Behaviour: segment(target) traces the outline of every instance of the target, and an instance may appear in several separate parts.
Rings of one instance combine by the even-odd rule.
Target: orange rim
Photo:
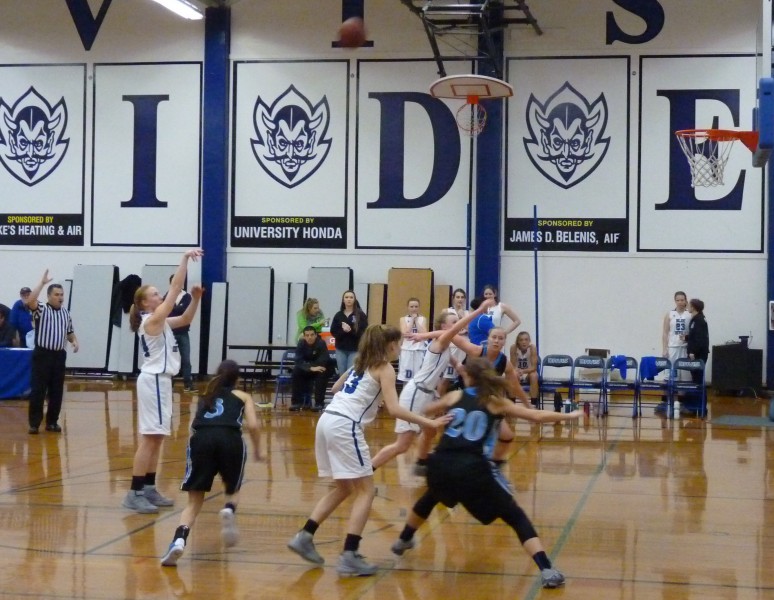
[[[755,131],[744,131],[713,129],[688,129],[674,132],[676,136],[686,138],[692,138],[705,137],[710,140],[714,141],[727,142],[736,140],[740,140],[749,150],[754,152],[757,149],[759,137],[759,133]]]

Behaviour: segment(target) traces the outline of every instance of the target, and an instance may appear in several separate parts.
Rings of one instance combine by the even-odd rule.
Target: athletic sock
[[[144,478],[144,484],[147,486],[155,486],[156,482],[156,473],[154,472],[152,473],[146,473],[145,477]]]
[[[405,525],[403,530],[399,536],[402,541],[410,541],[413,537],[417,529],[407,525]]]
[[[137,492],[142,491],[144,487],[145,483],[145,476],[133,476],[132,479],[130,489]]]
[[[181,538],[185,541],[187,541],[187,538],[190,532],[190,527],[183,525],[177,527],[175,531],[174,538],[172,539],[177,539]]]
[[[307,521],[303,527],[303,530],[306,531],[312,535],[314,535],[319,527],[319,524],[313,520],[309,519]]]
[[[539,551],[532,556],[533,560],[541,571],[544,569],[550,569],[552,565],[550,560],[547,555],[544,551]]]
[[[353,534],[347,534],[345,541],[344,548],[345,552],[349,551],[356,552],[358,551],[360,541],[363,537]]]
[[[236,511],[236,505],[231,502],[226,502],[224,508],[230,509],[234,514]]]

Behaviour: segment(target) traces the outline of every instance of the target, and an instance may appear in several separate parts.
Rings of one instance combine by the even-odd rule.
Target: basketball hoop
[[[466,102],[456,112],[456,121],[460,130],[471,137],[477,136],[485,127],[487,120],[487,113],[485,109],[479,102],[479,97],[476,95],[467,96]]]
[[[723,185],[724,170],[729,158],[731,149],[738,139],[752,152],[756,150],[758,143],[758,131],[742,131],[711,129],[676,130],[675,134],[682,150],[688,160],[691,172],[692,187],[713,187]]]
[[[464,104],[457,110],[455,116],[459,129],[465,134],[471,137],[477,137],[484,129],[487,122],[487,112],[484,106],[479,101],[483,99],[495,99],[513,96],[513,87],[506,82],[495,78],[479,75],[452,75],[437,80],[430,87],[430,94],[437,98],[464,100]]]

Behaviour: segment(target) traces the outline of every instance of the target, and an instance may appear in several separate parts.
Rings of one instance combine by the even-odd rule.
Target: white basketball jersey
[[[521,349],[517,347],[516,350],[517,368],[522,371],[528,369],[530,365],[531,351],[533,347],[529,346],[526,351],[522,353]]]
[[[439,354],[432,351],[429,345],[418,373],[413,378],[414,383],[420,388],[429,391],[435,390],[450,361],[450,347],[448,347]]]
[[[150,317],[151,313],[144,313],[138,332],[140,343],[140,350],[144,358],[140,371],[150,374],[163,374],[176,375],[180,369],[181,360],[175,339],[171,329],[166,320],[161,335],[151,336],[145,333],[144,327],[146,319]]]
[[[670,328],[668,339],[668,347],[679,347],[686,346],[688,343],[681,339],[679,335],[687,335],[691,317],[690,313],[687,310],[680,313],[674,310],[669,312]]]
[[[488,309],[487,314],[492,317],[492,321],[495,327],[500,327],[502,319],[503,313],[501,302],[496,305]]]
[[[421,341],[418,342],[410,340],[404,338],[401,345],[402,349],[416,350],[422,347],[425,342]],[[425,325],[426,321],[425,316],[419,315],[416,319],[416,327],[412,327],[409,329],[409,333],[418,333],[418,328]],[[404,317],[406,324],[410,326],[413,318],[408,315]]]
[[[380,383],[367,371],[363,374],[357,374],[353,368],[349,373],[345,383],[340,391],[336,393],[325,410],[342,415],[362,424],[367,424],[374,420],[379,406],[379,397],[381,393]]]

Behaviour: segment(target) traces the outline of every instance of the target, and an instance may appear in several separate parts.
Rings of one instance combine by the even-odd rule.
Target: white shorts
[[[138,430],[140,434],[154,434],[171,435],[172,403],[172,376],[166,374],[154,375],[141,372],[137,379],[136,385],[138,402],[137,406],[138,414]]]
[[[436,396],[435,391],[431,392],[419,389],[413,380],[406,384],[401,392],[399,399],[399,404],[413,413],[421,415],[429,404],[434,401]],[[419,425],[405,421],[401,419],[396,419],[395,432],[400,433],[409,432],[420,433],[421,429]]]
[[[319,477],[331,477],[335,479],[353,479],[373,475],[373,469],[369,449],[366,443],[361,425],[348,418],[326,412],[322,413],[316,427],[315,444],[315,453]]]
[[[673,367],[678,358],[688,358],[687,351],[687,346],[669,346],[668,349],[669,358]],[[690,381],[692,380],[690,372],[685,370],[677,371],[677,378],[681,381]],[[664,376],[666,376],[666,372],[664,372]]]
[[[417,348],[401,348],[399,356],[399,362],[397,378],[400,381],[406,382],[412,379],[418,372],[422,365],[425,351],[425,346]]]

